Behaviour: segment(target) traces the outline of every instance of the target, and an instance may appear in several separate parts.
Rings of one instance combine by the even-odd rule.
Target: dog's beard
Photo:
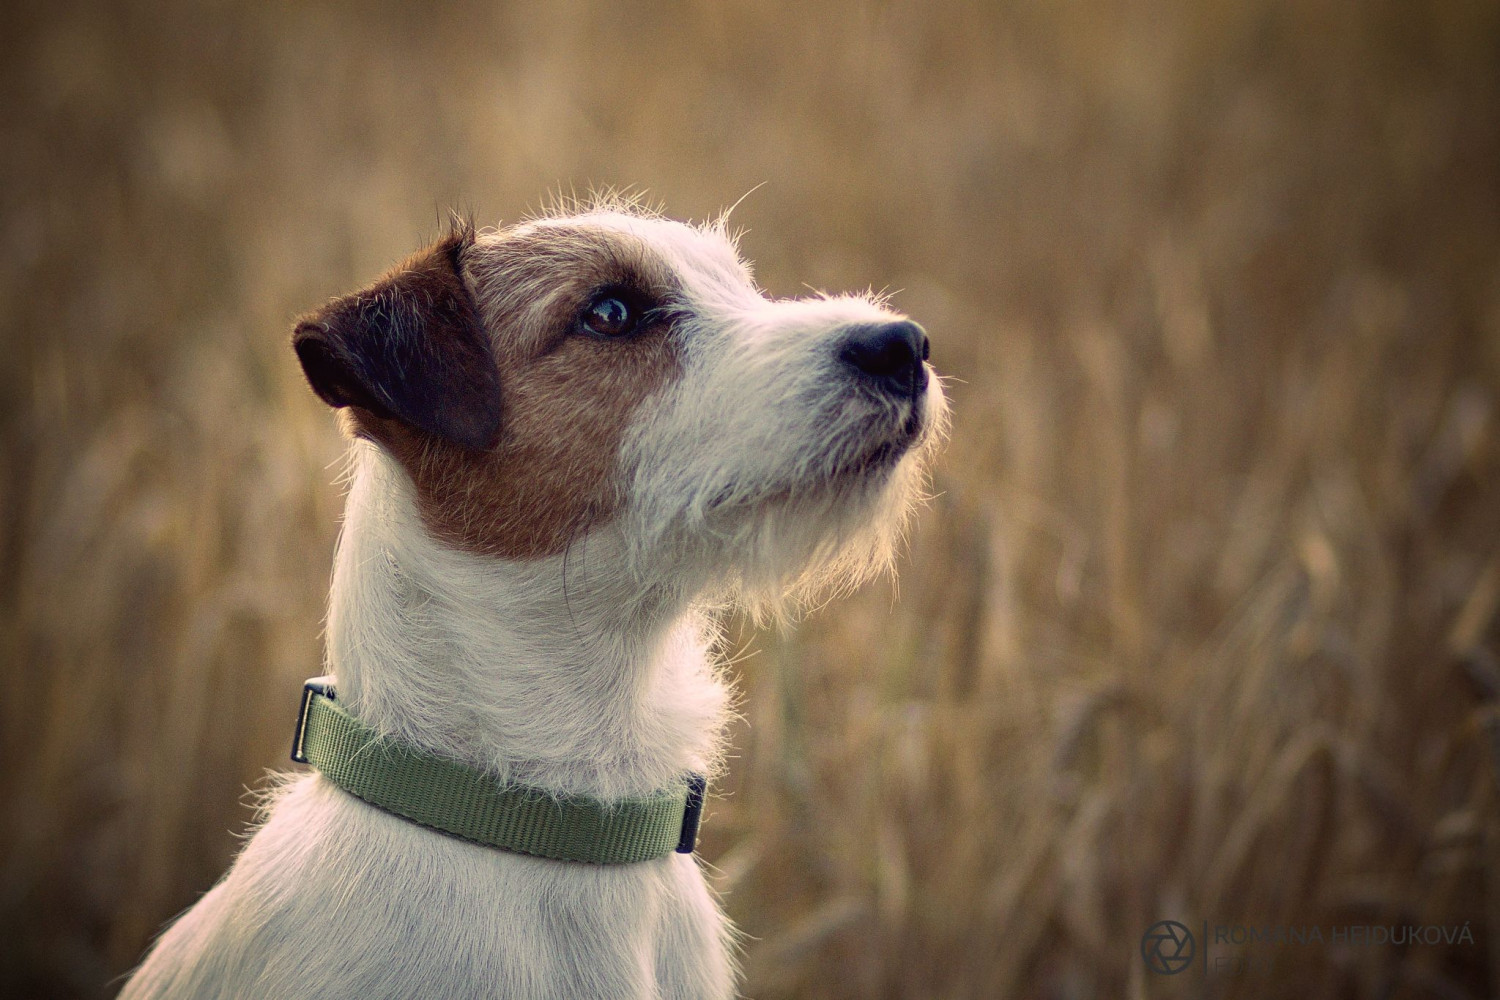
[[[939,392],[917,412],[877,425],[842,427],[836,439],[815,443],[803,460],[790,463],[779,475],[758,483],[732,482],[699,493],[695,502],[679,507],[653,524],[638,521],[632,534],[648,543],[638,550],[640,568],[658,579],[664,569],[710,604],[739,605],[758,621],[787,619],[889,571],[900,548],[913,508],[924,498],[930,460],[946,432],[946,405]]]
[[[846,592],[890,571],[905,535],[913,507],[925,497],[926,468],[923,454],[909,450],[895,462],[876,455],[868,466],[844,471],[814,487],[764,505],[753,512],[744,526],[732,562],[735,571],[725,583],[726,595],[758,620],[786,618]]]

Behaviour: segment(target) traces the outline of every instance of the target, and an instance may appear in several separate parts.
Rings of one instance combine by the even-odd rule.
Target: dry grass
[[[955,377],[956,434],[900,580],[823,610],[790,636],[745,634],[745,710],[731,782],[704,830],[733,915],[750,935],[747,993],[754,997],[1493,996],[1500,992],[1500,811],[1486,743],[1500,681],[1500,8],[1487,2],[1250,0],[1241,2],[808,6],[791,3],[368,9],[262,3],[8,6],[5,15],[0,367],[0,700],[0,994],[91,998],[136,959],[154,929],[213,882],[235,851],[243,788],[282,763],[299,679],[317,671],[319,622],[338,510],[333,423],[300,383],[285,339],[292,314],[379,272],[459,205],[487,220],[517,217],[557,182],[645,184],[676,213],[704,217],[764,180],[737,214],[768,288],[885,286],[934,333],[936,363]],[[1273,972],[1152,978],[1136,952],[1145,925],[1163,917],[1254,925],[1471,924],[1472,946],[1282,948]]]

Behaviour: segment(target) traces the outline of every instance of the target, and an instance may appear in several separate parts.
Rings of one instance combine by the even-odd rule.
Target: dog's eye
[[[625,300],[615,296],[604,296],[592,302],[582,313],[582,324],[587,331],[597,336],[612,338],[621,337],[630,332],[636,324],[637,314]]]

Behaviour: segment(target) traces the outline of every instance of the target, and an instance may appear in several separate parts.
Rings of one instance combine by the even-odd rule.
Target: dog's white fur
[[[858,458],[914,422],[910,404],[852,390],[831,346],[849,324],[898,319],[871,296],[772,301],[760,295],[721,226],[692,227],[633,211],[603,208],[567,219],[641,238],[676,270],[688,308],[676,329],[682,356],[681,375],[636,411],[619,452],[624,509],[556,556],[524,562],[484,557],[445,546],[424,530],[408,475],[379,445],[358,440],[330,600],[327,660],[348,710],[392,736],[476,763],[498,776],[555,791],[614,798],[660,790],[689,771],[716,772],[729,697],[711,656],[718,635],[709,613],[733,599],[764,610],[830,586],[847,586],[885,565],[946,416],[942,391],[935,378],[920,405],[920,433],[896,464],[862,470]],[[690,854],[616,867],[557,862],[489,849],[436,833],[374,808],[311,774],[289,781],[271,796],[264,821],[225,878],[165,933],[122,994],[124,1000],[151,998],[724,998],[734,993],[733,934]]]

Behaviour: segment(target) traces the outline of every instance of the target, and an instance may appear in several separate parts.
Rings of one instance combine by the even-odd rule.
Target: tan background
[[[883,286],[932,332],[936,365],[955,379],[956,431],[900,579],[825,608],[788,637],[735,630],[745,707],[729,784],[712,804],[703,844],[747,942],[750,997],[1493,996],[1500,992],[1500,812],[1484,739],[1500,684],[1500,8],[1489,2],[1290,0],[1016,3],[663,3],[470,5],[249,3],[8,4],[3,15],[0,228],[0,657],[0,994],[91,998],[226,867],[250,814],[241,797],[284,760],[299,681],[318,670],[320,617],[340,503],[334,422],[301,383],[286,341],[292,315],[371,278],[462,208],[488,224],[516,218],[558,189],[639,184],[679,216],[706,217],[764,181],[736,213],[769,291]],[[1470,925],[1473,944],[1219,950],[1276,959],[1276,970],[1160,978],[1146,973],[1137,948],[1145,926],[1164,917],[1232,925]]]

